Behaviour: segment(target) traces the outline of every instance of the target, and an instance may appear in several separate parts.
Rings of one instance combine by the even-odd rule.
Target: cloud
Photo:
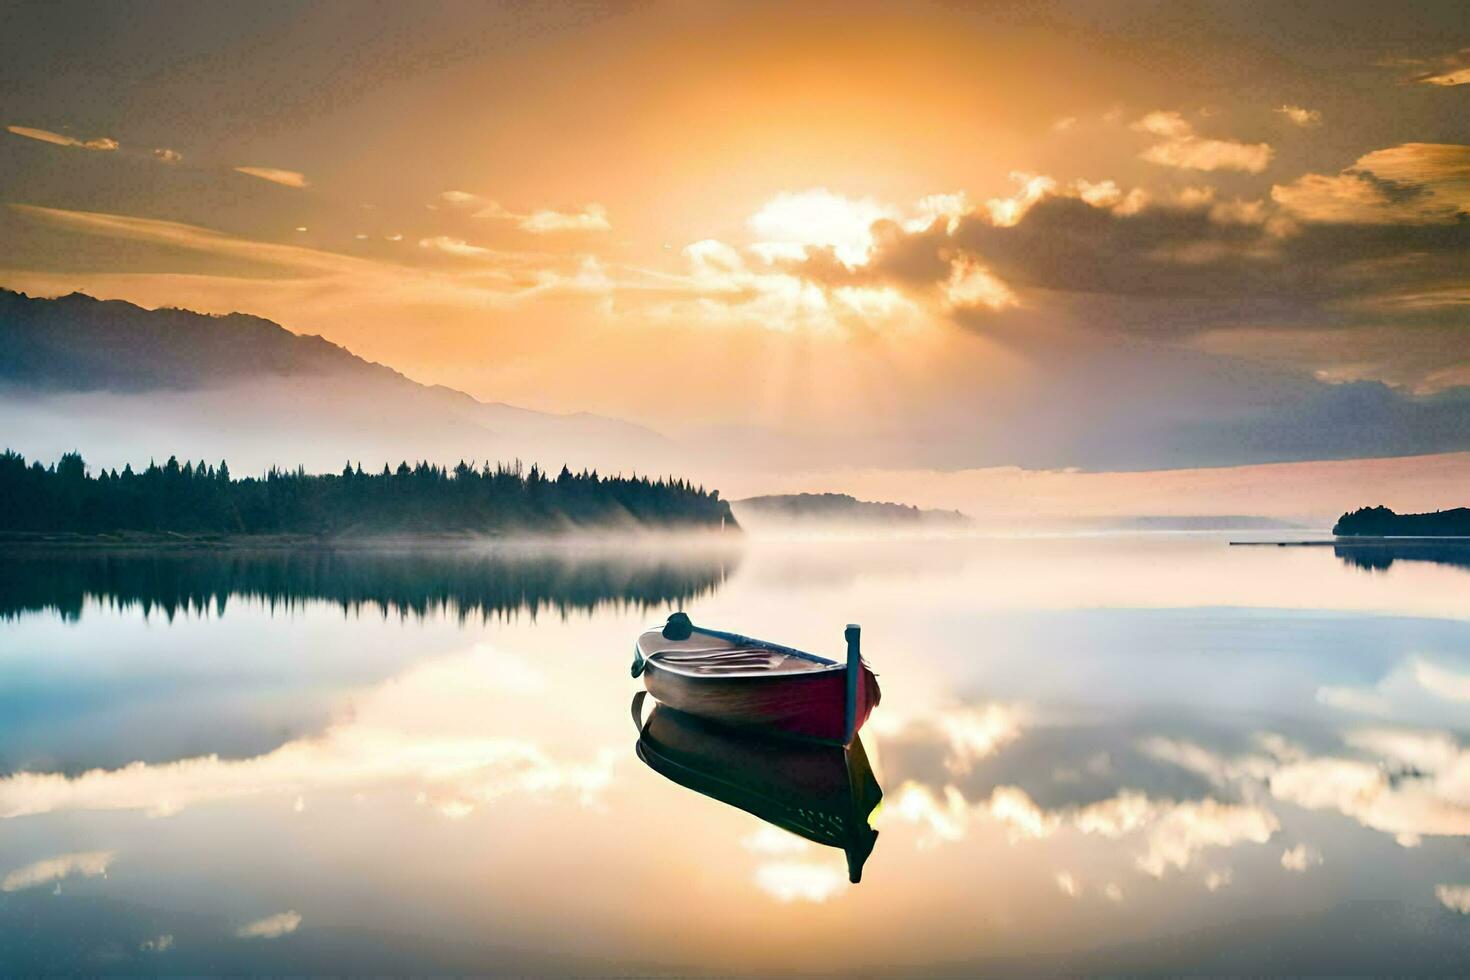
[[[1266,143],[1249,144],[1235,141],[1200,137],[1189,122],[1179,112],[1158,110],[1147,114],[1133,124],[1133,129],[1160,138],[1159,142],[1145,149],[1141,155],[1144,160],[1165,166],[1202,171],[1231,170],[1259,173],[1267,167],[1273,155],[1273,149]]]
[[[466,207],[474,205],[485,205],[486,200],[477,195],[467,192],[456,190],[449,190],[441,193],[440,198],[445,202],[456,207]]]
[[[612,226],[605,207],[595,201],[574,212],[543,208],[524,213],[512,211],[496,201],[473,193],[457,190],[441,192],[440,200],[456,209],[472,209],[475,218],[513,221],[519,230],[538,235],[565,232],[603,232],[611,230]]]
[[[1059,889],[1064,895],[1074,898],[1080,895],[1082,890],[1080,885],[1072,874],[1067,872],[1060,872],[1055,875],[1055,881]]]
[[[381,268],[377,264],[361,259],[303,247],[245,239],[222,232],[177,222],[97,212],[77,211],[11,203],[12,209],[31,218],[92,235],[131,241],[148,242],[205,253],[270,264],[297,271],[340,272],[365,272]]]
[[[764,257],[760,246],[753,247],[749,256],[727,243],[710,239],[692,243],[682,250],[690,272],[685,277],[661,277],[652,288],[666,290],[672,296],[645,309],[645,316],[658,323],[697,323],[713,326],[746,326],[785,332],[807,330],[815,332],[864,331],[879,327],[902,328],[922,318],[921,306],[890,284],[817,281],[775,259]],[[821,252],[830,263],[842,268],[827,249]]]
[[[489,256],[494,254],[493,250],[483,247],[470,244],[464,240],[443,235],[419,239],[419,247],[435,250],[458,257],[475,258]]]
[[[1056,133],[1064,133],[1073,129],[1079,120],[1074,116],[1066,116],[1058,119],[1051,124],[1051,130]]]
[[[302,916],[294,911],[287,911],[265,917],[242,926],[236,930],[237,937],[248,939],[273,939],[296,932],[302,921]]]
[[[1322,115],[1320,111],[1285,103],[1276,110],[1294,124],[1303,128],[1310,128],[1320,126],[1322,122]]]
[[[518,220],[517,225],[521,230],[534,234],[543,234],[572,231],[609,231],[611,227],[606,210],[602,205],[594,202],[587,205],[579,211],[565,212],[547,209],[536,210]]]
[[[1299,844],[1284,851],[1280,859],[1281,866],[1286,870],[1299,873],[1305,872],[1309,867],[1319,866],[1324,862],[1321,853],[1303,844]]]
[[[1412,81],[1440,87],[1451,87],[1470,84],[1470,46],[1442,58],[1433,66],[1415,76]]]
[[[951,275],[944,285],[945,299],[951,309],[970,309],[981,307],[996,312],[1019,305],[1019,301],[1013,291],[974,256],[963,253],[951,261]]]
[[[308,186],[308,182],[305,176],[299,172],[275,168],[240,166],[233,168],[236,172],[272,182],[283,186],[300,189]]]
[[[1273,186],[1271,197],[1296,219],[1324,223],[1369,224],[1424,224],[1460,222],[1470,208],[1470,146],[1454,144],[1407,143],[1366,154],[1336,175],[1309,173],[1288,184]]]
[[[1470,915],[1470,885],[1461,885],[1439,884],[1435,890],[1435,896],[1446,908],[1464,915]]]
[[[139,944],[139,952],[145,952],[161,953],[172,949],[174,945],[174,938],[172,934],[164,934],[145,940]]]
[[[88,851],[63,854],[35,862],[10,872],[0,882],[0,891],[12,892],[53,882],[75,875],[90,877],[103,876],[117,854],[112,851]]]
[[[821,187],[804,191],[780,193],[768,201],[748,219],[747,225],[757,238],[757,249],[764,248],[766,253],[804,256],[808,247],[816,246],[830,249],[839,261],[850,267],[865,263],[874,245],[873,225],[880,220],[898,220],[901,216],[897,209],[870,198],[850,198]]]
[[[1232,882],[1233,874],[1228,868],[1224,870],[1214,871],[1208,872],[1205,877],[1204,882],[1206,889],[1213,893],[1227,886]]]
[[[167,148],[156,148],[151,151],[153,157],[163,163],[170,164],[174,164],[179,163],[182,159],[182,154],[174,150]]]
[[[114,138],[102,137],[83,140],[46,130],[36,128],[10,125],[5,128],[13,134],[57,145],[82,148],[97,151],[116,151],[120,145]]]

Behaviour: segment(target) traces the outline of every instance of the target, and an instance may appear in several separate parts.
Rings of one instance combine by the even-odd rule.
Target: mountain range
[[[677,447],[661,434],[629,422],[585,413],[557,415],[477,399],[448,387],[418,383],[389,367],[366,360],[318,336],[296,334],[271,321],[239,313],[215,317],[178,309],[148,310],[126,302],[100,300],[78,293],[47,300],[0,288],[0,404],[8,421],[0,440],[34,458],[54,456],[57,450],[80,449],[91,463],[117,465],[175,453],[184,458],[227,458],[242,473],[273,465],[335,468],[347,458],[377,467],[390,460],[523,459],[558,468],[562,463],[610,470],[655,469],[677,463]]]

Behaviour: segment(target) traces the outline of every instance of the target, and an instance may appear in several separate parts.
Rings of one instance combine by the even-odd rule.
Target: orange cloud
[[[1199,137],[1192,126],[1179,112],[1159,110],[1149,113],[1133,124],[1133,129],[1159,137],[1161,141],[1145,149],[1140,158],[1161,165],[1184,169],[1211,171],[1222,169],[1259,173],[1270,163],[1274,150],[1266,143],[1249,144],[1236,141]]]
[[[42,129],[12,125],[5,128],[13,134],[36,140],[62,146],[75,147],[99,151],[116,151],[120,145],[114,138],[100,137],[83,141],[69,136]]]
[[[275,168],[239,166],[232,169],[236,172],[255,177],[285,186],[295,188],[304,188],[308,186],[308,182],[305,176],[298,172]]]
[[[1336,175],[1309,173],[1288,184],[1273,186],[1270,196],[1297,219],[1323,223],[1366,224],[1406,223],[1411,224],[1454,223],[1470,209],[1470,146],[1454,144],[1407,143],[1366,154]]]
[[[1320,111],[1314,110],[1291,104],[1284,104],[1276,110],[1294,124],[1305,129],[1321,125],[1322,121],[1322,115]]]
[[[476,194],[458,190],[441,192],[440,199],[455,208],[476,208],[472,217],[513,221],[520,230],[533,234],[580,231],[602,232],[611,230],[611,224],[605,207],[593,201],[577,211],[562,211],[546,208],[520,213],[512,211],[496,201]]]

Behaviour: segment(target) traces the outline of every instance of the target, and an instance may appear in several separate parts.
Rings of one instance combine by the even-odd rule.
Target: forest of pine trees
[[[90,474],[80,454],[69,453],[49,468],[8,450],[0,458],[0,532],[150,532],[252,534],[335,534],[557,531],[579,528],[735,528],[728,504],[718,494],[680,479],[599,476],[595,471],[574,473],[565,467],[553,479],[534,465],[525,473],[520,464],[473,467],[462,461],[451,470],[423,462],[374,473],[349,465],[338,474],[318,475],[273,469],[260,478],[233,479],[227,465],[169,461],[135,472],[131,466]]]

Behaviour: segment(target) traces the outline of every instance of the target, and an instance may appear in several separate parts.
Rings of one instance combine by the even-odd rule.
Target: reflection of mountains
[[[337,603],[347,612],[368,609],[420,616],[439,610],[463,618],[524,612],[590,610],[605,604],[645,607],[682,604],[719,588],[739,557],[734,552],[689,550],[649,551],[578,550],[557,546],[542,548],[407,550],[233,550],[216,552],[126,551],[109,552],[13,551],[0,560],[0,617],[9,618],[23,612],[51,610],[74,621],[87,600],[163,613],[223,611],[230,597],[257,599],[288,608],[312,598]]]
[[[869,816],[883,796],[858,737],[847,749],[735,731],[658,704],[641,724],[636,753],[649,767],[674,782],[748,812],[773,825],[817,843],[842,849],[846,854],[851,882],[860,882],[863,866],[873,849],[879,833],[870,826]],[[645,692],[639,692],[632,703],[635,722],[640,720]]]
[[[1424,562],[1446,565],[1470,570],[1470,541],[1444,542],[1419,541],[1407,542],[1375,542],[1370,543],[1334,544],[1334,555],[1348,565],[1371,571],[1386,571],[1397,561]]]

